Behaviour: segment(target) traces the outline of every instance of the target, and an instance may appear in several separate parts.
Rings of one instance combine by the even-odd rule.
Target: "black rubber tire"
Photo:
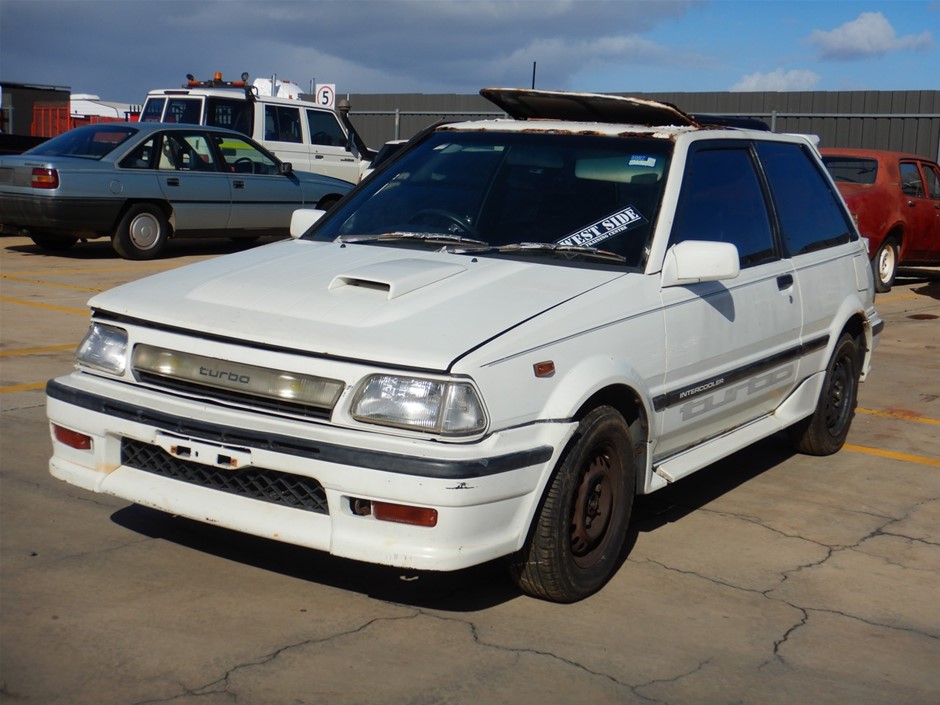
[[[78,242],[78,238],[66,236],[48,235],[32,235],[30,238],[36,246],[44,250],[53,251],[64,251],[72,247]]]
[[[148,260],[158,258],[165,249],[170,236],[170,226],[164,212],[157,206],[150,204],[134,204],[128,208],[118,225],[112,239],[113,248],[125,259],[138,260]]]
[[[871,263],[872,271],[874,276],[876,293],[884,293],[890,291],[893,285],[897,272],[899,257],[898,245],[893,237],[889,236],[883,241]]]
[[[596,592],[610,579],[622,562],[636,486],[636,463],[630,431],[622,415],[611,407],[603,406],[593,410],[581,421],[574,441],[560,462],[546,490],[523,549],[510,558],[510,572],[520,589],[533,596],[552,601],[566,603],[582,599]]]
[[[855,413],[860,372],[860,357],[858,344],[850,334],[846,333],[839,340],[826,371],[824,384],[814,413],[789,429],[790,439],[797,450],[805,454],[821,456],[834,454],[842,448],[846,440]]]

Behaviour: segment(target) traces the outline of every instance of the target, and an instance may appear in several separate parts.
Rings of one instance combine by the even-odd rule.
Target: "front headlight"
[[[469,435],[482,432],[486,426],[486,418],[481,401],[473,387],[469,383],[387,375],[375,375],[366,379],[356,394],[352,406],[352,416],[359,421],[408,429],[443,435]]]
[[[116,375],[123,375],[126,368],[127,334],[125,330],[112,326],[96,323],[92,323],[76,353],[78,364]]]

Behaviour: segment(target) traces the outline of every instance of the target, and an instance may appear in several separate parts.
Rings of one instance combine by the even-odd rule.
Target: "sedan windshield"
[[[572,259],[592,255],[638,267],[645,259],[644,251],[659,209],[665,173],[673,144],[667,140],[567,134],[441,130],[377,173],[350,199],[323,220],[306,238],[356,243],[443,247],[459,251]]]
[[[104,125],[90,125],[74,129],[47,141],[28,151],[28,154],[50,157],[61,156],[77,157],[97,160],[101,159],[138,132],[137,128],[125,123]]]

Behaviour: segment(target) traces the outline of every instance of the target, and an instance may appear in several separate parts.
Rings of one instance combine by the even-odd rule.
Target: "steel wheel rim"
[[[894,247],[887,246],[881,249],[878,265],[879,276],[882,283],[886,283],[890,280],[894,267],[895,256]]]
[[[622,483],[623,465],[615,449],[610,444],[597,447],[585,464],[574,495],[570,529],[571,550],[574,561],[580,568],[588,568],[594,565],[605,552],[612,538],[611,526],[614,522],[615,513],[621,504],[620,489]]]
[[[141,213],[133,218],[128,228],[129,236],[134,246],[141,250],[145,250],[153,248],[160,238],[161,231],[161,227],[157,218],[151,214],[147,213]]]
[[[827,394],[826,409],[826,426],[831,436],[838,436],[850,412],[851,394],[851,362],[842,356],[837,362],[832,371],[832,376]]]

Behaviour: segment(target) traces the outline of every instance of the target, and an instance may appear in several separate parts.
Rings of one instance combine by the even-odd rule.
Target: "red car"
[[[889,151],[821,148],[822,157],[850,210],[856,218],[860,233],[869,240],[869,249],[877,292],[885,292],[891,289],[899,265],[940,265],[940,168],[936,163],[916,155]]]

